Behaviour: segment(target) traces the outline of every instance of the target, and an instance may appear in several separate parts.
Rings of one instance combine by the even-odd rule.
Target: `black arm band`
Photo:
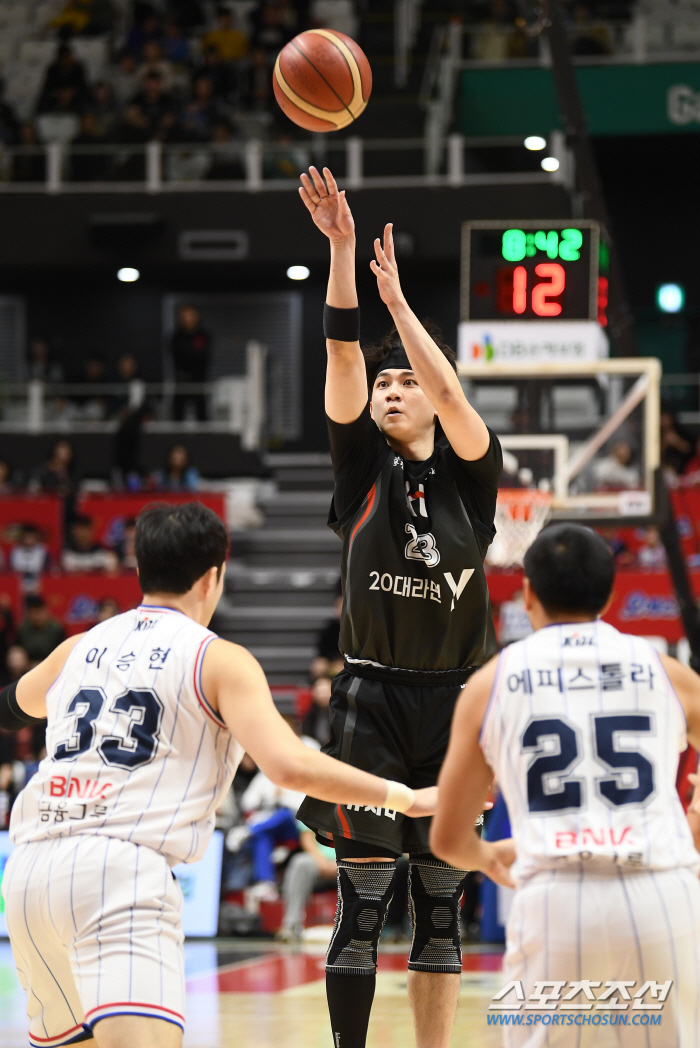
[[[325,303],[323,322],[325,337],[334,341],[351,342],[359,341],[360,333],[360,306],[347,309],[332,307]]]
[[[32,726],[46,723],[44,718],[34,718],[22,711],[16,700],[17,681],[0,690],[0,728],[10,731],[17,731],[27,726]]]

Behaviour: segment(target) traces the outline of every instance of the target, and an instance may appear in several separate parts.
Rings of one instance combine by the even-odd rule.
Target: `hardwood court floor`
[[[221,940],[213,942],[188,942],[186,946],[187,980],[187,1030],[183,1042],[188,1048],[331,1048],[323,974],[323,946],[314,944],[295,950],[257,942]],[[499,1029],[487,1026],[487,1010],[491,997],[501,987],[500,953],[465,952],[461,994],[452,1041],[453,1048],[500,1048]],[[404,947],[385,947],[381,952],[377,988],[367,1048],[410,1048],[414,1043],[411,1017],[406,996],[406,952]],[[16,977],[9,945],[0,939],[0,1048],[25,1048],[26,1044],[25,999]]]

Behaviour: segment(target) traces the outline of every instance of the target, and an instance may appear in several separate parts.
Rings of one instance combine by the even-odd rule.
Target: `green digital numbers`
[[[580,259],[580,252],[583,242],[583,232],[575,228],[566,228],[559,233],[554,230],[547,231],[541,230],[526,233],[519,229],[506,229],[502,237],[502,254],[505,261],[520,262],[523,258],[535,256],[539,252],[544,252],[552,261],[558,257],[565,261],[575,261]]]
[[[609,270],[610,254],[608,246],[601,237],[599,244],[599,269],[601,274],[607,275]]]
[[[561,240],[558,251],[561,259],[567,261],[574,261],[580,259],[580,249],[583,243],[583,235],[580,229],[573,228],[569,228],[561,230]]]
[[[520,261],[525,257],[526,251],[526,237],[524,231],[519,229],[509,229],[504,231],[502,239],[502,253],[505,260],[512,261]]]

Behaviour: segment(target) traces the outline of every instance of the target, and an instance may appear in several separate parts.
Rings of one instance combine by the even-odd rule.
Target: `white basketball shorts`
[[[522,981],[525,1001],[536,991],[536,980],[599,981],[601,985],[591,991],[593,1002],[581,991],[570,1003],[580,1006],[577,1011],[564,1010],[561,998],[546,1021],[527,1026],[528,1014],[523,1006],[517,1013],[523,1020],[504,1027],[504,1045],[514,1048],[700,1048],[700,882],[689,869],[617,871],[595,876],[583,871],[542,871],[516,892],[507,925],[507,946],[504,961],[504,985],[512,980]],[[674,983],[659,1012],[647,1008],[655,1003],[648,991],[641,1000],[647,1009],[635,1009],[633,996],[649,980]],[[634,980],[628,1001],[619,990],[612,994],[616,1000],[598,1001],[610,980]],[[572,991],[567,984],[561,991],[561,997]]]
[[[105,836],[77,835],[21,845],[9,858],[2,883],[8,930],[19,977],[28,997],[29,1041],[34,1048],[52,1048],[85,1039],[98,1020],[117,1015],[135,1015],[165,1020],[184,1028],[184,960],[181,921],[182,893],[164,857],[152,849]]]

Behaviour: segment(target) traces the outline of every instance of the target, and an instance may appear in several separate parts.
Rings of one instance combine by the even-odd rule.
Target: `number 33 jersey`
[[[629,868],[663,869],[681,866],[698,867],[700,861],[675,787],[679,755],[687,745],[685,715],[654,647],[642,638],[623,634],[605,622],[598,621],[549,626],[501,652],[480,742],[487,761],[493,769],[507,805],[517,852],[514,876],[518,884],[542,868],[565,868],[571,861],[587,860],[593,870],[616,863]]]
[[[47,693],[47,754],[14,805],[11,820],[11,840],[17,845],[49,838],[97,833],[147,846],[163,854],[171,865],[201,859],[213,831],[215,813],[231,783],[243,751],[202,693],[201,670],[205,650],[216,635],[174,609],[143,606],[94,626],[73,648],[58,678]]]

